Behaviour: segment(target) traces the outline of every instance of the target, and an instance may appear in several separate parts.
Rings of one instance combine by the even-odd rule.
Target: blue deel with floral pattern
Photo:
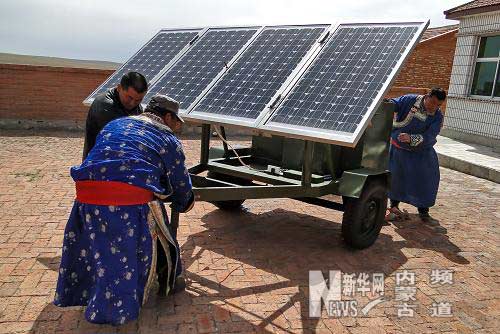
[[[149,204],[120,206],[83,204],[75,200],[74,205],[65,229],[61,262],[54,303],[59,306],[87,306],[84,317],[91,322],[118,325],[137,318],[148,291],[145,291],[152,268],[153,250],[152,234],[148,225],[148,217],[150,210]],[[182,213],[192,200],[192,187],[190,178],[184,163],[185,158],[181,144],[168,127],[143,116],[134,116],[114,120],[107,125],[97,137],[96,144],[82,164],[71,168],[71,175],[74,180],[120,181],[150,190],[161,196],[170,195],[172,208]],[[179,257],[178,246],[175,242],[177,250],[175,257]],[[176,275],[180,274],[181,269],[178,265]]]

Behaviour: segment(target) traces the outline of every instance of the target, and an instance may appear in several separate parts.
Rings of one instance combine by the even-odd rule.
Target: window
[[[500,97],[500,35],[494,36],[481,37],[476,63],[471,90],[471,95],[474,95],[490,97]]]

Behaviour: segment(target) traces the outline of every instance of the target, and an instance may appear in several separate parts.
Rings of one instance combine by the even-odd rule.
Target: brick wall
[[[13,122],[32,124],[30,122],[46,123],[45,125],[79,127],[84,123],[88,108],[82,105],[82,101],[114,71],[111,70],[57,67],[25,65],[0,64],[0,119],[4,125]]]
[[[436,86],[448,90],[453,62],[457,37],[455,32],[451,32],[420,43],[416,47],[404,65],[400,73],[396,79],[390,91],[387,95],[391,97],[409,93],[424,94],[431,88]],[[443,112],[447,106],[443,106]]]

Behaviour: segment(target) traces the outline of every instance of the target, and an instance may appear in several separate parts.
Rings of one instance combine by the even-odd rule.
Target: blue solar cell
[[[405,52],[420,26],[376,26],[364,25],[362,26],[340,26],[318,55],[271,117],[265,124],[276,123],[295,126],[344,132],[354,133],[382,88],[389,79],[392,71]]]
[[[221,71],[224,67],[242,48],[252,37],[257,32],[257,28],[249,29],[211,29],[198,40],[182,57],[175,65],[162,75],[150,89],[144,100],[145,104],[153,96],[158,93],[167,95],[179,101],[182,109],[187,109],[193,102]]]
[[[194,112],[200,112],[239,117],[255,120],[274,95],[311,48],[314,43],[324,31],[326,27],[287,27],[285,28],[266,28],[262,32],[241,55],[230,69],[195,107]]]
[[[168,31],[161,31],[119,69],[112,74],[97,90],[90,95],[87,99],[93,99],[99,94],[103,93],[110,88],[115,87],[120,81],[122,76],[129,71],[136,71],[144,75],[149,82],[192,40],[195,38],[200,30]]]

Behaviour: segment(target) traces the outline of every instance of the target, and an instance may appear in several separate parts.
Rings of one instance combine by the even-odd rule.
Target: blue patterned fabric
[[[407,203],[417,207],[424,208],[430,207],[435,204],[440,178],[438,158],[434,148],[443,120],[443,115],[439,109],[432,115],[426,113],[421,102],[422,96],[410,94],[392,100],[396,103],[396,117],[390,138],[397,143],[402,149],[391,145],[389,167],[391,174],[391,188],[388,195],[390,199]],[[410,134],[411,143],[403,143],[398,141],[398,136],[402,133]]]
[[[153,264],[153,241],[148,218],[150,210],[149,204],[121,206],[110,206],[85,204],[75,201],[65,230],[61,262],[54,304],[60,306],[87,306],[84,317],[91,322],[118,325],[137,318],[145,297],[148,278]],[[82,164],[71,168],[71,175],[74,180],[118,181],[148,189],[160,195],[171,195],[172,207],[182,213],[192,201],[191,181],[184,164],[185,159],[181,144],[166,126],[157,123],[144,116],[135,116],[117,119],[111,122],[98,135],[96,144]],[[180,262],[177,242],[173,262]],[[176,274],[181,274],[179,265]]]

